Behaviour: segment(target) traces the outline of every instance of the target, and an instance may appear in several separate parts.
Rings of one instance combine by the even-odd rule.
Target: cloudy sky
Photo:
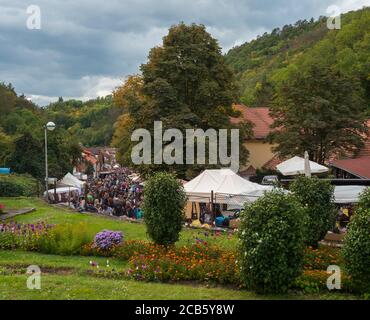
[[[139,66],[146,61],[148,52],[151,47],[158,45],[170,26],[183,21],[187,23],[195,22],[204,24],[212,35],[219,40],[224,52],[236,45],[244,43],[267,31],[301,19],[317,18],[321,15],[328,15],[327,8],[332,5],[337,5],[343,13],[370,4],[370,0],[103,0],[0,0],[0,82],[12,83],[18,93],[23,93],[41,106],[60,97],[86,99],[107,95],[130,74],[139,72]],[[26,9],[32,5],[37,5],[41,12],[41,29],[28,29],[27,24],[37,21],[30,19],[32,12]]]

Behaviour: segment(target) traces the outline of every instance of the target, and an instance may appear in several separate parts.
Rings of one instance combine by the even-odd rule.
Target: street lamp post
[[[48,174],[48,155],[47,134],[47,130],[52,131],[54,130],[56,126],[55,123],[51,122],[49,122],[44,126],[45,132],[45,182],[46,198],[48,201],[48,179],[49,181]]]

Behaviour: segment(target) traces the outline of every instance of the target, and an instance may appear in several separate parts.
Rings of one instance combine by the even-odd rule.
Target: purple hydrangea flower
[[[114,231],[105,230],[95,235],[94,244],[97,248],[104,250],[108,250],[112,248],[113,246],[121,244],[123,240],[123,233]]]

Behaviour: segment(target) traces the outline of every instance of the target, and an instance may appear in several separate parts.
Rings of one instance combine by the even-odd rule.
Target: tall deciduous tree
[[[29,173],[34,177],[40,179],[43,177],[43,165],[44,167],[43,153],[44,151],[41,143],[29,133],[27,132],[15,140],[14,147],[14,151],[10,157],[7,163],[14,172],[19,173]]]
[[[133,76],[125,84],[114,93],[114,101],[116,105],[122,107],[125,113],[116,124],[114,143],[121,151],[120,159],[129,159],[130,145],[130,136],[123,130],[123,126],[132,131],[138,128],[144,128],[153,132],[153,121],[163,121],[163,129],[176,128],[185,131],[185,129],[231,129],[230,116],[236,116],[231,104],[235,101],[236,91],[233,74],[226,65],[220,48],[216,40],[212,38],[203,25],[186,25],[182,23],[170,28],[168,35],[164,37],[162,46],[153,48],[149,54],[149,61],[141,67],[143,77]],[[183,173],[190,168],[183,166],[174,166],[168,167],[160,165],[150,169],[155,170],[170,170]],[[247,158],[247,151],[241,147],[242,160]],[[244,138],[244,131],[242,130],[240,140]]]
[[[292,65],[277,76],[276,94],[270,114],[276,119],[273,126],[277,129],[269,136],[273,142],[277,144],[276,151],[282,156],[293,156],[308,151],[312,160],[323,163],[335,154],[346,154],[356,152],[363,144],[364,135],[367,133],[366,118],[367,107],[363,98],[364,93],[358,80],[315,60],[300,64]]]
[[[3,132],[1,128],[0,129],[0,167],[3,166],[9,157],[13,150],[13,143],[12,138]]]

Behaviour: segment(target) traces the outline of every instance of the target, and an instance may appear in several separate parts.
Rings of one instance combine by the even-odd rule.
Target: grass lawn
[[[0,251],[0,299],[51,299],[55,300],[62,299],[106,299],[135,300],[140,299],[149,300],[153,299],[166,300],[237,300],[270,299],[356,299],[355,296],[329,293],[325,294],[307,295],[298,294],[261,296],[244,290],[239,290],[217,287],[208,287],[199,285],[150,283],[136,281],[99,278],[87,273],[90,268],[89,262],[92,258],[82,257],[65,257],[18,251]],[[29,290],[26,286],[27,277],[26,272],[26,267],[33,264],[38,265],[43,270],[48,270],[41,276],[41,290]],[[118,269],[125,268],[125,263],[110,258],[110,265]],[[93,260],[104,265],[106,260],[102,258],[94,258]]]
[[[304,294],[300,293],[283,295],[260,295],[242,290],[220,287],[208,287],[204,285],[149,283],[123,279],[99,278],[91,274],[91,268],[88,261],[94,260],[103,268],[106,264],[106,259],[76,256],[70,257],[19,251],[0,251],[0,299],[156,299],[163,300],[178,299],[212,300],[225,299],[241,300],[258,299],[359,299],[355,296],[337,293]],[[123,231],[126,240],[147,240],[145,225],[130,223],[94,215],[81,214],[47,205],[42,200],[34,198],[0,198],[0,202],[8,208],[17,208],[34,207],[36,211],[25,215],[16,217],[16,221],[24,223],[34,223],[38,221],[44,221],[53,224],[86,222],[92,240],[96,233],[105,229]],[[181,234],[179,245],[194,243],[195,237],[201,237],[211,243],[217,244],[227,249],[236,249],[236,235],[206,236],[204,231],[184,229]],[[43,273],[41,281],[42,290],[29,290],[26,286],[26,268],[30,265],[38,265]],[[124,271],[127,267],[127,262],[109,258],[109,265],[120,271]]]
[[[0,198],[0,203],[4,204],[6,208],[12,209],[29,207],[36,208],[36,211],[25,215],[18,216],[13,220],[23,223],[34,223],[38,221],[45,221],[51,224],[86,222],[88,228],[87,232],[90,234],[92,239],[96,233],[106,229],[117,231],[123,231],[126,240],[148,240],[146,229],[144,224],[130,223],[123,221],[95,215],[75,213],[77,212],[48,205],[42,200],[35,198],[21,198]],[[221,246],[227,249],[236,248],[236,236],[221,235],[217,237],[210,237],[205,240]],[[179,245],[183,245],[190,242],[194,243],[196,237],[207,238],[203,235],[207,232],[190,229],[186,229],[181,233]]]

